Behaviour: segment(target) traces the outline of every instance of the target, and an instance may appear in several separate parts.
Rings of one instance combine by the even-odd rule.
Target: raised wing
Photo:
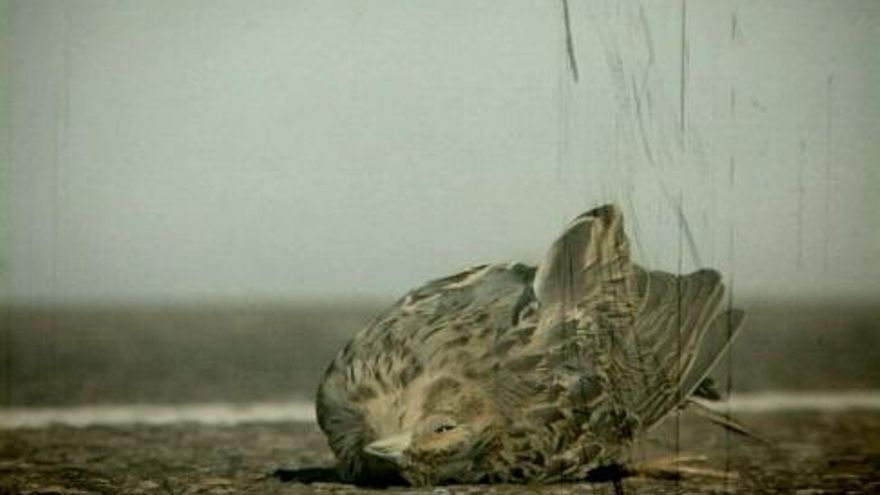
[[[608,407],[633,416],[642,429],[650,427],[690,395],[727,346],[742,320],[742,311],[719,312],[724,290],[720,276],[715,270],[702,270],[686,275],[675,275],[658,271],[648,271],[631,262],[621,211],[614,205],[607,205],[590,211],[575,219],[550,249],[535,278],[535,292],[541,304],[540,338],[545,347],[545,366],[571,374],[575,370],[583,377],[588,377],[593,396],[608,400]]]

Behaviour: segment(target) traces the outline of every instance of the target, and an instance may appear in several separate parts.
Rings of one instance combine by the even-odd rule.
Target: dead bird
[[[549,482],[586,479],[595,470],[620,463],[629,444],[691,398],[740,327],[743,311],[721,309],[724,290],[719,273],[706,268],[684,276],[648,270],[632,262],[620,209],[608,204],[578,216],[554,243],[537,268],[520,263],[482,265],[432,282],[409,292],[360,332],[338,354],[325,373],[317,395],[317,418],[338,460],[338,474],[344,480],[365,483],[401,478],[414,485],[499,482]]]

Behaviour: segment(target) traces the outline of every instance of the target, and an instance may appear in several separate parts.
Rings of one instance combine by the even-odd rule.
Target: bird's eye
[[[457,426],[452,422],[447,421],[439,423],[434,427],[433,432],[436,434],[447,432],[452,430]]]

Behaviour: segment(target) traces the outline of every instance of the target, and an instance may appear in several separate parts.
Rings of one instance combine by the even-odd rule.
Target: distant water
[[[292,398],[312,398],[326,366],[357,330],[364,327],[382,310],[382,305],[341,303],[331,305],[278,307],[198,307],[0,308],[0,407],[69,407],[102,404],[257,404],[288,403]],[[783,390],[800,391],[880,390],[880,304],[818,301],[742,301],[747,317],[742,333],[714,372],[720,390],[736,394]]]
[[[72,426],[146,424],[157,425],[189,422],[203,424],[232,425],[251,422],[311,422],[315,420],[314,405],[307,401],[301,401],[251,403],[247,404],[229,403],[164,405],[117,405],[58,407],[29,407],[0,409],[0,428],[37,428],[57,424]],[[880,411],[880,390],[821,392],[769,392],[736,394],[729,401],[705,404],[719,410],[735,413],[804,412],[835,412],[849,410],[865,410]]]

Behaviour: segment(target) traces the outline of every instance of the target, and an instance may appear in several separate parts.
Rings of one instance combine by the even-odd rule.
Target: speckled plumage
[[[743,316],[739,310],[720,311],[723,289],[718,272],[704,269],[684,276],[645,270],[631,261],[620,209],[610,204],[578,216],[555,242],[537,269],[520,263],[482,265],[429,283],[407,294],[354,337],[329,366],[317,394],[318,421],[339,461],[339,473],[346,479],[363,482],[399,477],[417,485],[463,482],[546,482],[583,479],[594,468],[619,461],[630,442],[680,405],[694,391],[729,342]]]

